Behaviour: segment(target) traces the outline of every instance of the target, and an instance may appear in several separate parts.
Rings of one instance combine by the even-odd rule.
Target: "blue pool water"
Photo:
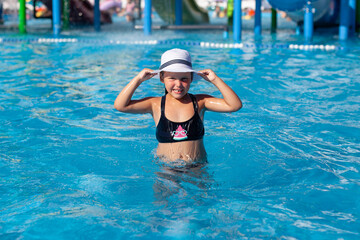
[[[360,117],[360,78],[359,43],[352,40],[343,45],[330,36],[313,39],[316,44],[335,44],[338,48],[330,51],[320,50],[307,51],[278,47],[270,44],[302,43],[301,37],[289,35],[265,36],[261,40],[245,39],[249,47],[238,48],[202,47],[198,45],[181,44],[177,41],[199,39],[197,33],[178,33],[171,35],[159,32],[142,40],[174,38],[173,43],[147,45],[135,44],[110,44],[108,35],[98,39],[93,36],[77,37],[78,42],[58,43],[33,41],[32,37],[3,36],[0,48],[0,239],[122,239],[134,238],[153,239],[359,239],[360,235]],[[207,113],[205,117],[205,142],[209,163],[203,168],[174,170],[158,162],[154,155],[156,146],[155,127],[151,116],[124,114],[113,109],[113,102],[120,90],[144,67],[158,68],[161,52],[173,47],[180,47],[191,51],[195,69],[211,68],[229,84],[243,100],[243,110],[229,114]],[[163,86],[154,78],[142,85],[135,93],[135,98],[163,94]],[[219,96],[219,92],[206,81],[194,82],[191,92]],[[205,31],[202,36],[205,40],[224,41]],[[269,44],[259,48],[250,45],[258,41]],[[132,33],[141,37],[141,33]]]

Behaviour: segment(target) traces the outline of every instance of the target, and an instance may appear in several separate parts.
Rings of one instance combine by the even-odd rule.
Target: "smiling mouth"
[[[181,94],[183,90],[181,89],[173,89],[173,93],[174,92],[179,94],[180,92]]]

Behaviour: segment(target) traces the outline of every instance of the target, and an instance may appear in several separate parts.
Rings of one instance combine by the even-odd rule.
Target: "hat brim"
[[[200,80],[202,78],[199,74],[198,75],[199,71],[193,70],[183,70],[171,71],[164,69],[160,70],[159,68],[159,70],[155,70],[152,72],[158,75],[158,77],[160,77],[160,73],[163,72],[182,72],[182,73],[186,72],[190,72],[194,73],[193,76],[193,80]]]

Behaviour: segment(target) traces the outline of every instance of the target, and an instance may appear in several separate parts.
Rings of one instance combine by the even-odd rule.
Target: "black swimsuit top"
[[[198,112],[198,107],[196,98],[191,93],[189,95],[193,103],[194,109],[194,115],[188,120],[184,122],[173,122],[167,119],[165,115],[165,103],[166,95],[162,97],[161,102],[161,115],[160,119],[156,128],[156,136],[157,140],[161,143],[170,143],[174,142],[195,140],[202,139],[204,135],[204,126],[202,121]]]

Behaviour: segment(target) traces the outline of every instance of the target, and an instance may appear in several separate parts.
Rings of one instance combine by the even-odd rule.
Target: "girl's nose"
[[[177,79],[175,81],[175,85],[178,86],[182,85],[181,84],[181,80]]]

